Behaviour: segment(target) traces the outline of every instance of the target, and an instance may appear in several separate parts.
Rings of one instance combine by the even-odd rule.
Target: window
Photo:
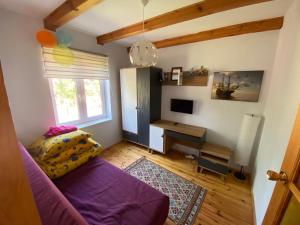
[[[109,79],[107,57],[81,52],[76,50],[72,50],[72,65],[65,65],[58,62],[54,59],[57,55],[68,62],[71,60],[66,58],[71,56],[69,52],[68,55],[64,54],[63,49],[60,53],[55,52],[48,48],[43,48],[43,52],[45,69],[45,75],[49,80],[53,104],[55,112],[57,124],[81,124],[95,122],[110,119]]]

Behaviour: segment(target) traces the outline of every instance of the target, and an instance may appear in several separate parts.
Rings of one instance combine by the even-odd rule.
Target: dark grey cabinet
[[[145,68],[129,68],[121,69],[120,74],[121,97],[122,113],[123,138],[140,144],[145,146],[149,146],[149,134],[150,124],[152,121],[159,120],[161,115],[161,75],[162,71],[160,68],[152,67],[147,67]]]

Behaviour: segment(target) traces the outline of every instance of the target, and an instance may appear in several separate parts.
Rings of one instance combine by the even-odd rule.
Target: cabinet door
[[[138,143],[139,143],[145,146],[149,146],[149,135],[150,113],[150,77],[149,68],[138,68],[137,71],[137,87],[138,93],[137,91],[138,107]]]
[[[123,130],[136,134],[137,134],[138,129],[137,128],[137,87],[136,68],[128,68],[124,69],[120,69],[120,79],[121,95],[122,117],[122,124]]]
[[[164,151],[164,146],[163,142],[164,138],[163,139],[164,129],[156,126],[150,125],[150,149],[163,153]]]
[[[161,78],[162,70],[159,68],[154,67],[150,67],[150,123],[161,119],[161,97],[162,91],[161,82]]]

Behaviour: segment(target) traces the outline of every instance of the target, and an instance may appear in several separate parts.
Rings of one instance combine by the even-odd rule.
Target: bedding
[[[169,208],[169,198],[165,195],[146,184],[124,172],[98,157],[83,165],[62,177],[54,180],[55,183],[58,188],[90,225],[163,225],[167,217]]]
[[[101,147],[101,145],[97,143],[97,142],[90,138],[87,139],[87,140],[80,143],[66,150],[56,154],[52,156],[52,157],[45,161],[47,164],[54,165],[58,163],[60,163],[70,159],[73,156],[77,154],[81,154],[85,152],[90,150],[93,147]],[[101,153],[102,149],[102,147],[100,150]]]
[[[63,134],[72,132],[77,130],[77,128],[78,127],[74,126],[68,125],[70,126],[58,126],[50,127],[48,131],[44,134],[44,137],[48,138],[56,136]]]
[[[39,159],[44,161],[50,158],[63,151],[67,150],[77,144],[84,143],[85,143],[88,138],[92,136],[92,135],[88,133],[81,130],[77,130],[72,132],[53,137],[49,138],[42,137],[40,138],[31,145],[30,145],[28,149],[31,155],[35,158],[39,158]]]
[[[71,154],[69,158],[65,160],[60,162],[55,161],[56,159],[57,158],[50,159],[46,161],[41,160],[37,158],[35,159],[41,168],[47,175],[50,179],[55,179],[64,175],[90,160],[92,159],[101,153],[103,149],[100,145],[95,142],[91,140],[86,143],[91,143],[91,145],[88,149],[87,147],[83,148],[81,152],[78,152]],[[73,147],[71,148],[73,149],[77,146]],[[83,144],[81,145],[85,145],[87,144]]]

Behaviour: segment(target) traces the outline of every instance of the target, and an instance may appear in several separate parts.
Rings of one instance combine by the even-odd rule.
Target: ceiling
[[[65,1],[66,0],[0,0],[0,8],[6,9],[11,11],[30,16],[35,18],[42,19],[46,16]]]
[[[162,28],[148,32],[144,34],[122,39],[115,42],[127,46],[134,42],[145,38],[151,41],[155,41],[178,36],[235,24],[276,17],[284,15],[290,4],[294,0],[274,0],[272,1],[235,9],[188,21]],[[73,29],[95,36],[110,32],[128,25],[138,22],[142,20],[142,8],[140,0],[104,0],[103,2],[95,6],[86,12],[75,18],[64,26]],[[46,1],[36,0],[0,0],[0,8],[5,8],[9,10],[24,14],[38,18],[43,18],[66,0],[50,0]],[[145,19],[192,4],[201,1],[199,0],[150,0],[148,4],[145,8]]]

